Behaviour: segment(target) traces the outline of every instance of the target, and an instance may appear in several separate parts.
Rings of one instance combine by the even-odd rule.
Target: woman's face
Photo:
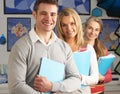
[[[100,33],[101,28],[100,27],[99,23],[95,21],[90,21],[87,26],[86,26],[84,31],[85,35],[86,38],[90,40],[95,40],[97,37],[98,39],[98,37]]]
[[[64,16],[61,20],[61,28],[65,38],[75,38],[76,34],[77,34],[76,25],[76,24],[72,16]]]

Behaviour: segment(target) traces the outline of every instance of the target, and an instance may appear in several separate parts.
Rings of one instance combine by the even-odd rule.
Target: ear
[[[36,15],[37,15],[36,11],[32,11],[32,14],[35,19],[36,19]]]

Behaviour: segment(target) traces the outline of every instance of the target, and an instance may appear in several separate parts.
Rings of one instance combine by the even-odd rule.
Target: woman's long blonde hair
[[[57,29],[58,37],[64,40],[65,40],[65,39],[61,26],[61,21],[64,16],[72,16],[74,20],[76,25],[77,31],[78,32],[75,38],[76,38],[76,44],[81,46],[84,45],[83,33],[82,24],[80,17],[76,11],[74,9],[70,8],[65,8],[60,12],[59,13],[57,21]]]

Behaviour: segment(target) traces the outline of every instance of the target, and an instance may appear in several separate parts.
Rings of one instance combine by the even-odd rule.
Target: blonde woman
[[[86,22],[85,25],[84,30],[85,36],[84,34],[85,41],[89,44],[91,44],[94,48],[97,55],[97,59],[98,58],[102,56],[104,56],[108,54],[108,51],[104,44],[98,39],[99,35],[102,33],[103,25],[102,20],[100,18],[96,17],[89,17]],[[112,79],[111,70],[109,69],[105,75],[106,76],[104,76],[100,74],[99,75],[99,83],[96,85],[91,87],[91,92],[94,94],[104,94],[104,83],[107,83],[111,81]]]
[[[57,31],[59,38],[60,38],[67,42],[71,48],[73,52],[73,53],[77,51],[80,52],[78,51],[89,50],[91,52],[91,56],[90,65],[89,76],[88,76],[81,74],[80,74],[82,81],[82,85],[85,85],[85,87],[81,88],[79,88],[78,92],[81,94],[91,94],[90,87],[90,85],[94,85],[94,84],[98,83],[98,71],[97,60],[96,55],[94,49],[91,45],[85,43],[84,40],[83,36],[82,23],[80,17],[74,9],[70,8],[66,8],[64,9],[59,13],[57,23]]]

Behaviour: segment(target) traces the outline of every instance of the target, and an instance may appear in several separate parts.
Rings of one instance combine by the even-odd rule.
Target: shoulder
[[[87,50],[91,52],[92,55],[96,55],[96,54],[95,50],[91,44],[88,44],[87,46]]]
[[[13,48],[20,49],[24,49],[28,47],[30,47],[30,46],[32,43],[30,39],[29,34],[27,34],[17,40],[15,44],[13,45],[12,50]]]
[[[57,45],[64,51],[67,52],[72,51],[68,43],[67,43],[63,40],[59,38],[56,40]]]
[[[63,40],[59,38],[58,37],[57,42],[58,44],[64,47],[69,47],[69,45]]]
[[[87,44],[87,49],[90,50],[94,50],[93,46],[91,44]]]

